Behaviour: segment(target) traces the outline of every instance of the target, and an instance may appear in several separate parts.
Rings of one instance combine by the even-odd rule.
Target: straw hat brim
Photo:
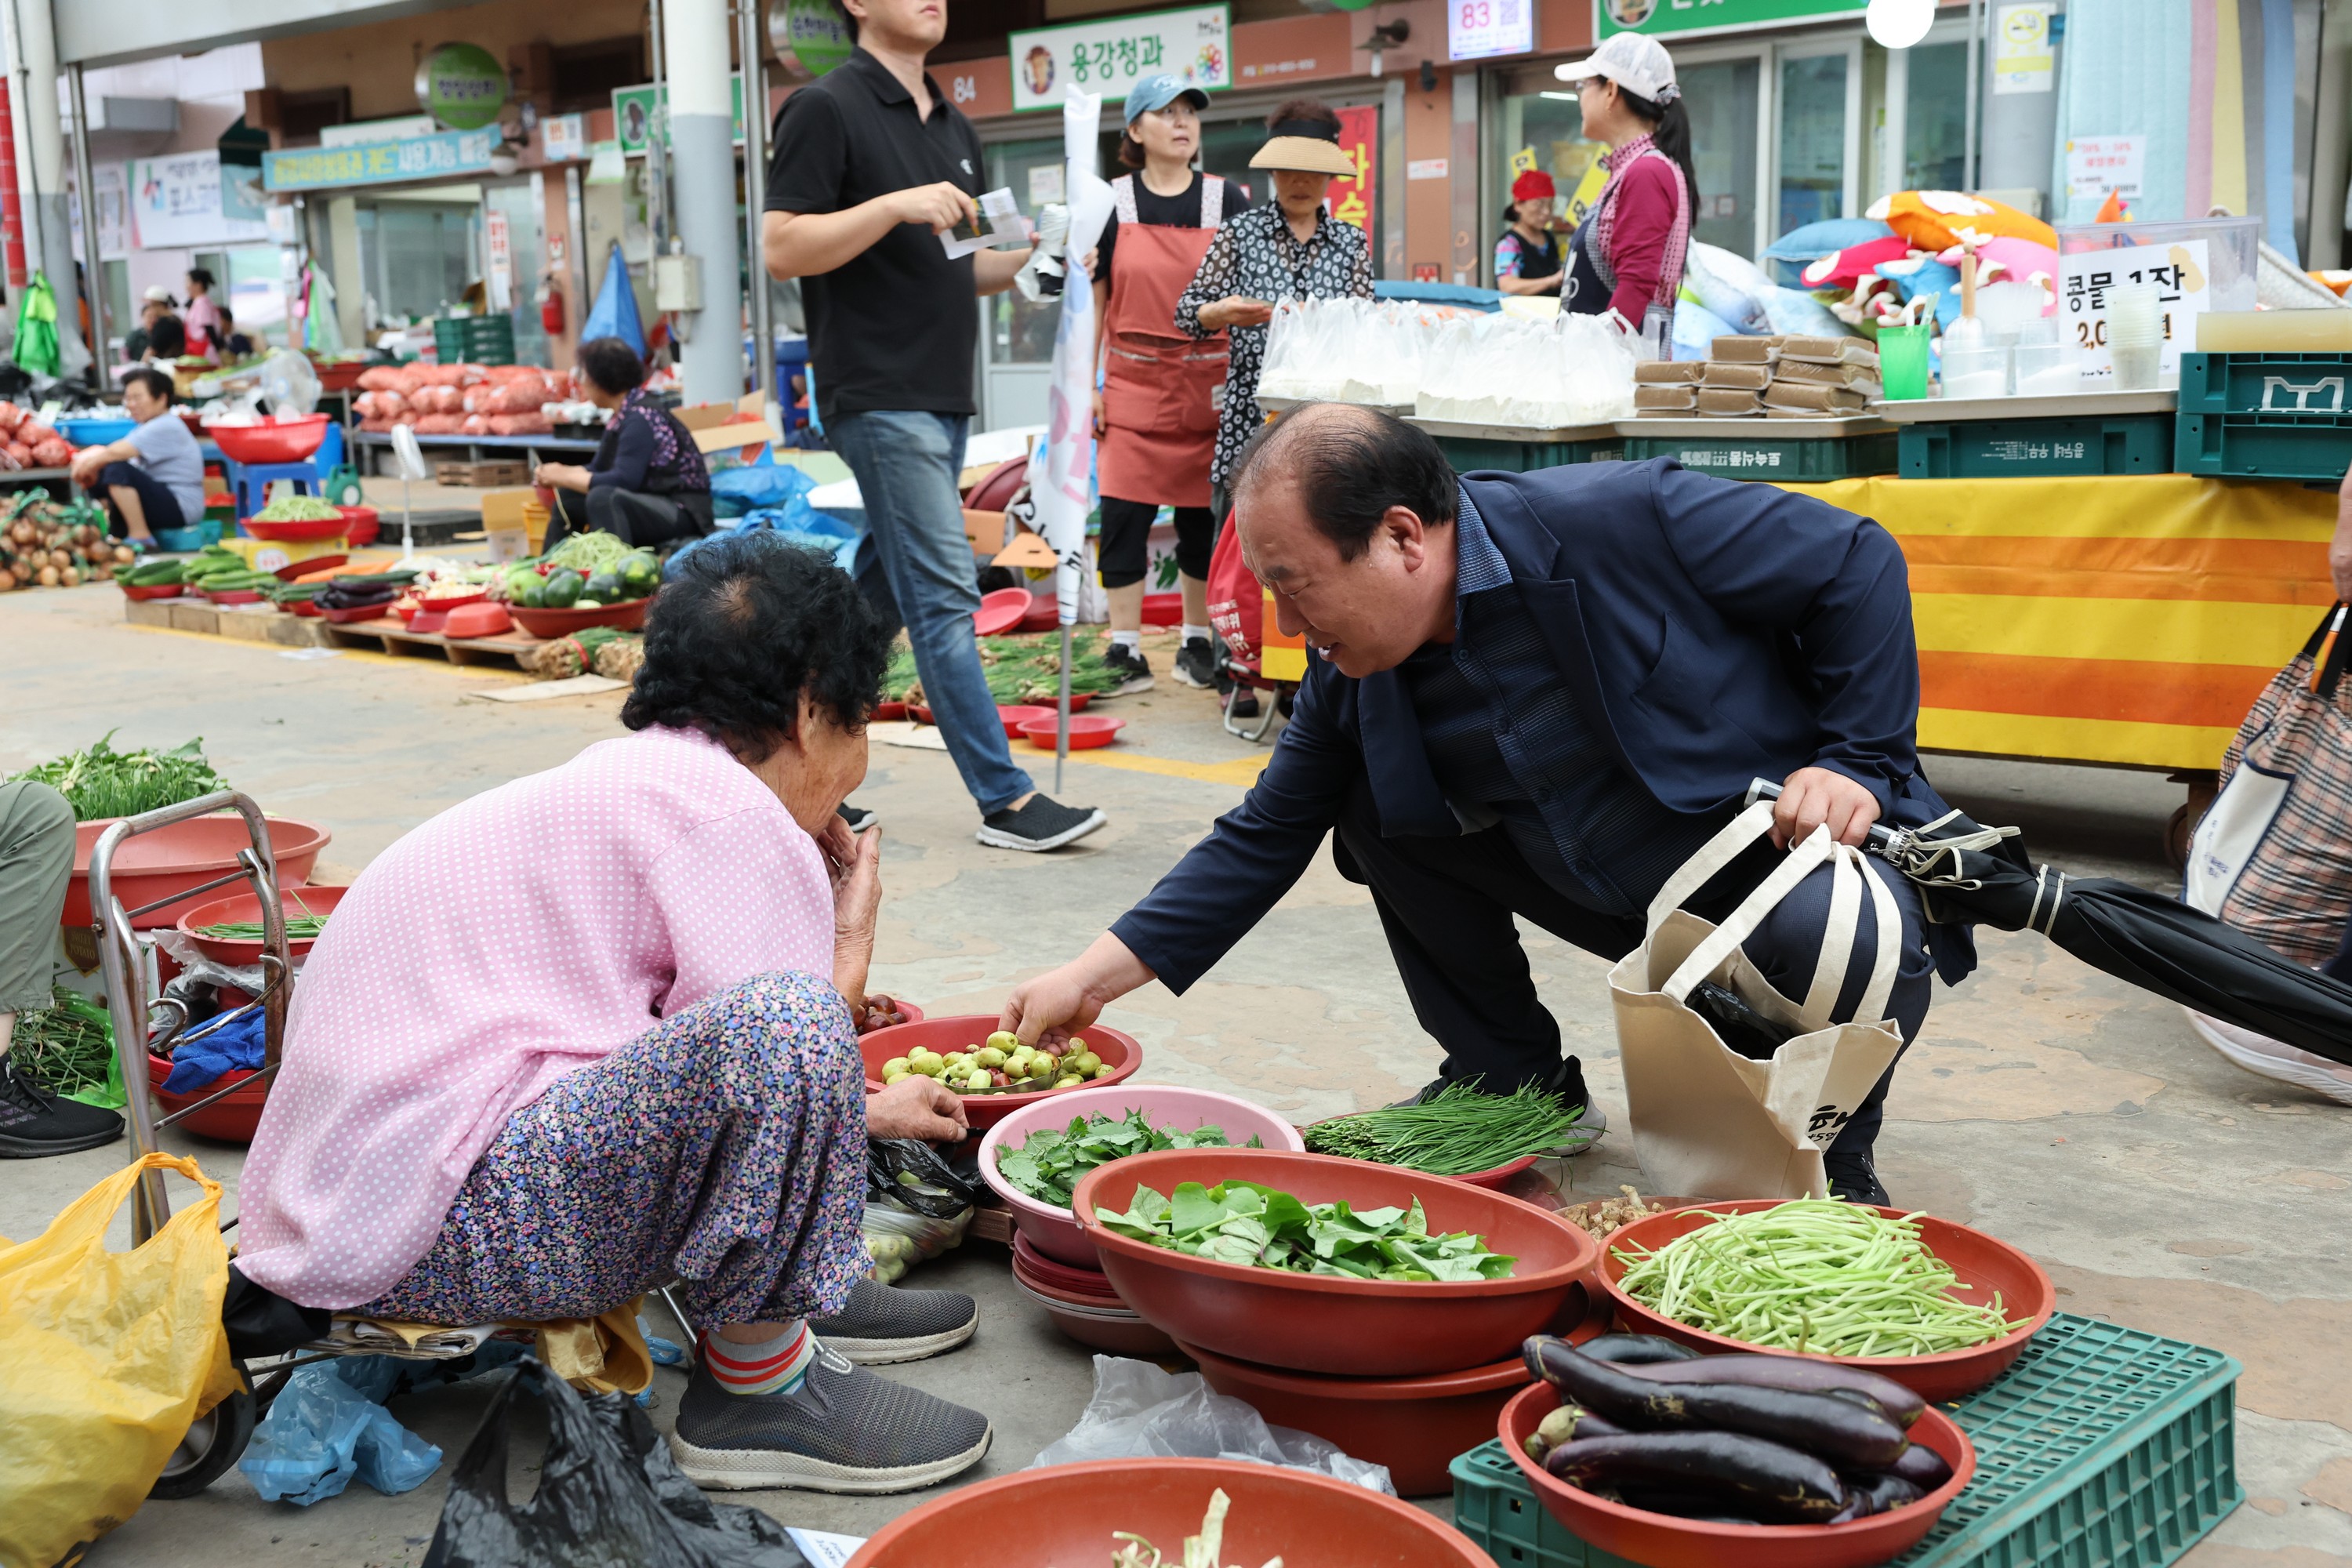
[[[1276,136],[1269,139],[1251,158],[1249,166],[1259,169],[1318,173],[1335,176],[1353,175],[1357,168],[1348,153],[1335,143],[1310,137]]]

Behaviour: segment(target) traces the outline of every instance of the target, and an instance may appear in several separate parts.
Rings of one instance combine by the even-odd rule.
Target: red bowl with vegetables
[[[175,923],[200,952],[224,964],[242,967],[258,963],[265,946],[261,941],[204,935],[205,928],[220,925],[257,923],[261,917],[261,902],[250,890],[211,900],[181,915]],[[279,897],[280,910],[289,919],[306,914],[329,917],[348,891],[347,887],[281,888]],[[316,939],[289,936],[288,949],[290,958],[307,955]]]
[[[1935,1402],[1949,1401],[1984,1387],[2006,1371],[2055,1310],[2055,1289],[2047,1273],[2029,1255],[1983,1232],[1922,1214],[1920,1242],[1952,1268],[1961,1285],[1970,1288],[1959,1299],[1986,1304],[1998,1293],[2010,1319],[2027,1319],[2026,1326],[1992,1342],[1968,1349],[1921,1356],[1817,1357],[1880,1373]],[[1617,1320],[1631,1332],[1660,1335],[1706,1353],[1745,1352],[1794,1355],[1796,1351],[1754,1344],[1697,1329],[1659,1313],[1628,1295],[1619,1284],[1628,1268],[1617,1250],[1634,1244],[1652,1251],[1714,1222],[1718,1215],[1758,1212],[1776,1207],[1780,1200],[1726,1200],[1675,1209],[1633,1222],[1614,1232],[1594,1277],[1612,1303]],[[1908,1211],[1881,1206],[1876,1213],[1901,1219]]]
[[[1129,1156],[1087,1173],[1074,1193],[1073,1209],[1122,1300],[1183,1342],[1272,1368],[1364,1377],[1406,1377],[1454,1372],[1499,1362],[1557,1321],[1570,1293],[1599,1256],[1598,1241],[1531,1204],[1443,1178],[1337,1157],[1273,1150],[1164,1150]],[[1120,1234],[1103,1224],[1097,1211],[1126,1212],[1143,1185],[1169,1197],[1184,1182],[1211,1186],[1236,1179],[1288,1194],[1309,1206],[1345,1201],[1355,1211],[1422,1205],[1430,1235],[1473,1231],[1490,1251],[1516,1258],[1510,1275],[1497,1279],[1403,1281],[1296,1273],[1187,1255]]]
[[[1181,1561],[1183,1541],[1199,1533],[1214,1491],[1229,1498],[1220,1568],[1230,1563],[1259,1564],[1279,1556],[1287,1568],[1364,1568],[1370,1564],[1433,1568],[1494,1568],[1493,1560],[1456,1530],[1411,1504],[1322,1475],[1246,1461],[1156,1458],[1091,1461],[1029,1469],[955,1489],[904,1513],[870,1538],[849,1560],[848,1568],[1024,1568],[1104,1562],[1110,1554],[1114,1531],[1138,1534]]]
[[[1909,1437],[1941,1457],[1954,1472],[1948,1481],[1916,1502],[1841,1524],[1747,1524],[1683,1518],[1616,1502],[1555,1478],[1527,1451],[1527,1440],[1560,1401],[1556,1388],[1538,1381],[1505,1405],[1496,1427],[1498,1436],[1548,1511],[1582,1542],[1649,1568],[1870,1568],[1898,1556],[1923,1539],[1971,1479],[1976,1467],[1975,1449],[1960,1428],[1931,1405],[1909,1429]]]
[[[242,528],[252,537],[280,542],[308,541],[344,536],[348,526],[347,521],[339,514],[330,518],[278,521],[254,518],[241,520]]]
[[[929,1018],[876,1030],[858,1038],[870,1094],[881,1091],[884,1064],[921,1047],[943,1053],[977,1047],[999,1026],[994,1014]],[[1142,1061],[1141,1047],[1132,1037],[1097,1024],[1085,1028],[1080,1036],[1111,1070],[1100,1078],[1071,1089],[966,1095],[962,1102],[970,1128],[982,1132],[1018,1110],[1083,1091],[1118,1084],[1133,1076]]]

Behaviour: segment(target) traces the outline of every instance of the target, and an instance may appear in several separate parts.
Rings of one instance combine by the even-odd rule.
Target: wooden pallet
[[[394,616],[342,624],[320,621],[331,646],[364,648],[396,656],[430,657],[436,651],[455,665],[503,664],[529,672],[523,657],[544,645],[542,640],[517,631],[482,638],[452,638],[443,635],[415,633]]]

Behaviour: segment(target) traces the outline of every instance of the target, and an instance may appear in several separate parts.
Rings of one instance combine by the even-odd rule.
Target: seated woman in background
[[[615,337],[584,342],[575,359],[583,392],[598,407],[615,411],[589,467],[543,462],[536,469],[535,483],[552,489],[555,500],[545,547],[551,548],[572,532],[602,530],[635,547],[701,537],[712,531],[714,517],[707,467],[689,433],[655,396],[643,390],[647,370],[635,352]]]
[[[169,365],[188,353],[187,338],[183,320],[167,309],[153,318],[146,326],[146,343],[141,357],[143,363]]]

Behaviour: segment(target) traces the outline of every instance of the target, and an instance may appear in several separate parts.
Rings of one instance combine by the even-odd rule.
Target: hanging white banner
[[[1065,101],[1066,179],[1072,212],[1067,266],[1048,391],[1047,435],[1044,443],[1033,453],[1029,475],[1038,531],[1059,557],[1055,582],[1061,626],[1076,625],[1086,560],[1086,524],[1091,507],[1095,444],[1092,422],[1095,347],[1095,301],[1083,260],[1110,208],[1108,185],[1100,179],[1097,162],[1100,135],[1100,98],[1073,91]],[[1094,217],[1091,229],[1082,228],[1082,215]]]

